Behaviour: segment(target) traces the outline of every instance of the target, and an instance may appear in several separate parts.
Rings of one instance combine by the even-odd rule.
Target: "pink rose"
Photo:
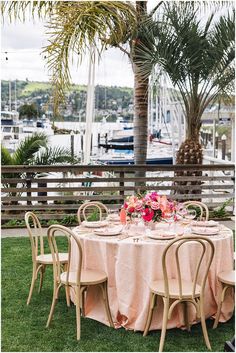
[[[144,210],[142,218],[146,221],[148,222],[151,221],[154,215],[154,211],[148,208],[144,208],[146,209]]]
[[[141,211],[143,207],[143,203],[140,199],[138,202],[137,200],[136,208],[135,206],[136,211]]]
[[[159,203],[155,201],[154,200],[151,204],[151,208],[154,210],[158,210],[160,207],[159,208]]]
[[[128,210],[129,213],[133,213],[135,210],[135,208],[133,207],[129,207]]]

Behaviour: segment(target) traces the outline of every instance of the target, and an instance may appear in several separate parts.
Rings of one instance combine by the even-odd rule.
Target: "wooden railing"
[[[210,208],[220,206],[225,201],[230,199],[233,206],[234,192],[234,165],[228,164],[226,165],[163,165],[153,166],[149,165],[109,166],[92,165],[86,166],[2,166],[2,220],[17,219],[23,219],[25,212],[29,210],[36,211],[41,219],[61,219],[66,216],[75,214],[80,204],[87,200],[100,200],[111,208],[119,208],[127,195],[139,192],[154,190],[161,194],[165,194],[174,200],[200,199],[207,204]],[[146,171],[146,177],[135,177],[135,171]]]

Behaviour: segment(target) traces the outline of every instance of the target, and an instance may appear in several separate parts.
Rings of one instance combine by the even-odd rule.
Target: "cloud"
[[[20,79],[24,80],[27,78],[32,81],[48,81],[50,76],[45,65],[44,55],[41,54],[42,48],[47,43],[47,39],[43,23],[39,21],[28,21],[24,23],[10,24],[3,24],[1,33],[2,41],[1,70],[3,79]],[[96,67],[95,84],[112,85],[133,87],[133,76],[132,69],[127,57],[116,48],[108,50],[103,54],[99,64]],[[71,68],[71,75],[73,83],[87,84],[88,78],[88,59],[86,56],[82,64],[78,67],[74,64]]]

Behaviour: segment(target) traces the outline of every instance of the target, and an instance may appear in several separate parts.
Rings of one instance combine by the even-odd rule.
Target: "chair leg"
[[[154,307],[155,306],[155,302],[156,294],[152,292],[150,292],[150,295],[149,306],[147,319],[145,325],[143,336],[146,336],[148,333],[152,319]]]
[[[163,350],[165,339],[166,332],[167,326],[168,317],[169,305],[169,299],[163,297],[164,307],[163,319],[162,326],[161,337],[160,339],[159,352],[162,352]]]
[[[75,299],[76,311],[76,319],[77,335],[77,340],[80,340],[80,289],[77,285],[76,287],[76,291],[75,289],[76,295]]]
[[[88,287],[85,287],[81,288],[81,314],[84,318],[85,316],[85,296],[87,288]]]
[[[32,277],[30,289],[27,301],[27,305],[29,305],[29,303],[30,303],[33,291],[36,279],[37,279],[37,271],[35,266],[33,266]]]
[[[101,285],[103,295],[103,299],[104,301],[106,314],[111,328],[112,326],[114,329],[114,324],[112,319],[109,303],[108,296],[107,285],[107,281],[105,282]]]
[[[42,288],[44,275],[45,274],[46,266],[44,265],[43,264],[40,270],[40,282],[39,286],[38,293],[40,293]]]
[[[70,290],[69,285],[65,285],[65,286],[66,299],[67,307],[70,307]]]
[[[184,302],[183,305],[184,303],[184,319],[186,327],[188,332],[190,332],[189,316],[188,307],[188,302]]]
[[[57,286],[58,285],[54,283],[53,297],[50,311],[46,326],[47,327],[49,327],[51,320],[52,320],[55,307],[56,302],[58,298],[58,295],[61,285]]]
[[[203,333],[206,345],[209,350],[211,350],[211,345],[209,339],[206,325],[204,309],[204,304],[202,298],[200,298],[200,308],[201,324]]]
[[[221,283],[222,289],[222,291],[221,291],[218,303],[218,306],[216,316],[213,327],[214,330],[218,325],[220,315],[223,301],[224,301],[225,295],[226,290],[229,288],[226,284],[225,286],[224,283]]]

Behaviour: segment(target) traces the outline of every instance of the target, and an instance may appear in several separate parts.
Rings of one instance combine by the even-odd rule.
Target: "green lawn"
[[[36,351],[41,351],[45,352],[56,351],[66,352],[75,351],[128,351],[132,352],[147,351],[158,351],[160,331],[152,331],[145,339],[140,332],[127,331],[123,329],[115,330],[93,320],[81,318],[81,341],[76,341],[76,332],[75,309],[73,305],[69,308],[66,307],[64,290],[62,290],[52,323],[50,328],[46,330],[45,326],[50,308],[52,296],[52,271],[48,267],[42,292],[39,295],[35,289],[30,305],[26,305],[31,276],[31,253],[29,239],[25,238],[4,238],[2,242],[2,345],[2,351],[19,351],[23,352]],[[200,325],[194,325],[190,333],[177,329],[168,330],[165,345],[165,351],[183,351],[187,352],[194,351],[206,351]],[[234,317],[225,324],[220,324],[216,330],[212,330],[213,320],[208,320],[208,331],[213,351],[223,351],[225,341],[231,339],[234,334]],[[60,240],[62,247],[64,238]]]

